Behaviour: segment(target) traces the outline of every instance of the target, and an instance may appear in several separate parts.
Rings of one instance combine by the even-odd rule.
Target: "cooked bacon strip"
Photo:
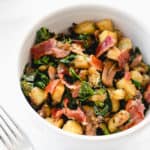
[[[69,73],[68,68],[63,64],[59,64],[57,68],[57,73],[59,78],[62,79],[64,78],[64,75],[68,75]]]
[[[112,63],[111,61],[107,61],[104,65],[104,68],[102,74],[102,82],[107,86],[112,86],[114,77],[117,71],[118,71],[118,67],[117,69],[116,64]]]
[[[118,58],[119,67],[122,68],[124,68],[126,64],[127,63],[128,63],[130,57],[129,52],[128,50],[124,50],[123,53],[122,51]]]
[[[76,85],[72,85],[68,83],[63,79],[61,79],[61,82],[68,88],[72,90],[75,90],[76,89]]]
[[[126,124],[126,125],[122,127],[123,131],[125,129],[127,129],[137,124],[143,120],[144,118],[144,113],[145,107],[143,103],[142,105],[141,99],[138,99],[134,100],[129,100],[126,105],[126,109],[130,114],[130,122]]]
[[[130,65],[131,68],[136,67],[142,60],[142,55],[137,55],[135,59],[134,57],[134,59]]]
[[[80,123],[85,124],[86,122],[86,116],[84,112],[78,107],[76,110],[72,110],[67,107],[68,102],[69,102],[67,98],[65,99],[64,100],[64,108],[60,109],[55,110],[57,109],[55,109],[52,114],[52,117],[55,118],[60,118],[63,114],[67,116],[69,119],[73,119],[79,121]]]
[[[73,93],[72,94],[73,99],[74,98],[78,97],[80,88],[81,87],[81,83],[77,81],[78,82],[73,83],[75,84],[73,85],[77,87],[74,89],[73,88],[71,92]]]
[[[31,53],[34,59],[38,59],[43,56],[46,55],[52,55],[53,53],[54,52],[50,49],[56,46],[56,40],[54,39],[50,39],[48,40],[35,45],[31,48]]]
[[[150,83],[147,87],[146,91],[144,93],[144,98],[146,102],[150,104]]]
[[[51,80],[46,87],[45,90],[47,93],[53,94],[54,91],[56,87],[60,81],[61,80],[57,79],[55,80]]]
[[[61,58],[65,57],[70,54],[70,51],[68,50],[66,50],[62,48],[61,49],[57,47],[57,41],[54,39],[52,38],[48,40],[35,45],[31,48],[31,53],[34,59],[38,59],[43,56],[47,55],[51,55],[56,57],[57,58]]]
[[[128,70],[127,73],[126,71],[124,77],[126,80],[130,80],[131,78],[131,74]]]
[[[109,48],[113,47],[116,43],[116,40],[112,38],[114,37],[109,36],[107,36],[105,40],[101,43],[99,44],[96,50],[96,57],[99,57],[104,53],[109,50]]]
[[[97,58],[93,55],[90,55],[89,64],[90,62],[91,66],[95,67],[97,69],[95,70],[99,70],[102,71],[103,67],[102,61]]]

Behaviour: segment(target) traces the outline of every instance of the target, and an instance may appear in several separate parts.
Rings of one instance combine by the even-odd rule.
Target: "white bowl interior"
[[[104,18],[108,18],[112,19],[115,24],[116,27],[122,31],[127,37],[131,38],[135,46],[136,46],[140,47],[144,56],[144,60],[148,63],[150,63],[150,59],[149,47],[150,49],[149,35],[139,24],[139,23],[134,20],[130,18],[130,16],[124,14],[119,11],[117,11],[114,9],[102,6],[81,6],[77,7],[74,7],[66,9],[63,9],[63,10],[53,14],[50,14],[46,17],[38,22],[31,30],[25,39],[21,49],[20,48],[19,63],[19,71],[19,75],[18,80],[20,80],[21,74],[22,76],[24,65],[28,62],[30,54],[30,49],[34,43],[36,32],[40,27],[44,26],[48,27],[51,31],[58,32],[56,33],[66,31],[67,28],[70,27],[73,22],[77,23],[84,20],[99,20]],[[150,111],[148,111],[146,117],[144,121],[150,118]]]

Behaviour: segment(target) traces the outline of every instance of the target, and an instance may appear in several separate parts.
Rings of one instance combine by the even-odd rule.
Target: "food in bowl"
[[[132,127],[142,121],[148,108],[150,101],[150,67],[143,60],[142,53],[138,47],[134,47],[130,38],[124,36],[122,32],[118,29],[116,29],[111,19],[104,19],[99,21],[84,21],[78,24],[74,23],[72,24],[67,33],[58,33],[58,34],[51,32],[45,27],[40,28],[37,32],[35,42],[31,50],[31,58],[25,67],[24,72],[21,78],[21,86],[24,94],[31,105],[39,115],[52,124],[65,131],[83,135],[106,135],[122,131]]]

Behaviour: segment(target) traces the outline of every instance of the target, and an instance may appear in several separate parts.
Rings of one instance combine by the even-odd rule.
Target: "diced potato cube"
[[[150,82],[150,78],[149,75],[145,74],[143,76],[143,80],[142,85],[145,86]]]
[[[63,129],[63,130],[69,132],[79,134],[83,134],[83,130],[80,124],[77,122],[73,120],[69,120],[64,124]]]
[[[132,80],[127,80],[123,78],[119,80],[116,85],[118,89],[119,88],[120,89],[124,89],[127,95],[130,95],[128,96],[132,97],[136,95],[136,89],[135,85],[130,81]]]
[[[88,71],[84,69],[85,70],[80,70],[80,71],[79,75],[82,80],[86,80],[87,79]]]
[[[123,99],[125,96],[125,92],[121,89],[113,90],[115,89],[108,89],[108,90],[112,104],[112,112],[117,112],[118,111],[120,107],[120,103],[119,100]]]
[[[95,32],[96,28],[95,27],[95,23],[92,21],[85,21],[80,23],[76,25],[75,25],[74,29],[75,33],[80,34],[93,34]]]
[[[51,111],[50,107],[46,104],[45,103],[39,111],[38,110],[39,115],[45,118],[50,116],[51,112]]]
[[[102,95],[98,94],[96,94],[92,96],[89,98],[90,101],[97,102],[97,101],[104,102],[106,98],[106,94],[100,94]]]
[[[45,119],[47,120],[47,121],[57,127],[60,128],[63,126],[64,122],[65,121],[61,118],[62,119],[54,119],[49,117]]]
[[[119,56],[121,52],[118,48],[114,47],[107,52],[107,57],[110,59],[117,61]]]
[[[98,27],[100,31],[109,30],[109,31],[113,31],[114,29],[114,27],[112,21],[109,19],[103,19],[103,20],[96,22],[97,29]]]
[[[73,63],[75,67],[75,68],[86,69],[89,67],[88,59],[87,56],[79,55],[77,55],[73,62]]]
[[[99,41],[102,42],[106,39],[106,37],[110,36],[111,37],[116,41],[117,44],[117,33],[116,32],[112,32],[107,30],[105,30],[100,34],[99,35]]]
[[[52,95],[53,104],[55,104],[59,103],[62,99],[62,97],[64,93],[65,89],[64,84],[60,83],[56,86],[56,87]]]
[[[139,72],[135,70],[134,70],[132,71],[131,72],[131,77],[132,79],[137,81],[141,83],[143,82],[143,77],[140,72]]]
[[[30,99],[31,97],[31,102],[37,106],[41,105],[46,99],[47,99],[48,95],[45,91],[37,87],[34,87],[29,94]]]
[[[113,116],[109,121],[108,124],[108,128],[110,131],[111,132],[115,132],[117,129],[119,127],[129,120],[130,116],[130,115],[127,111],[123,110],[120,111]]]
[[[119,41],[118,46],[118,48],[121,50],[128,50],[132,49],[133,45],[132,47],[132,43],[130,39],[128,38],[123,38]]]
[[[125,98],[125,91],[122,89],[118,89],[114,90],[114,89],[110,92],[112,92],[112,96],[111,94],[112,99],[119,100],[121,100]]]
[[[92,115],[95,115],[94,110],[94,108],[90,106],[86,105],[84,105],[83,108],[84,112]]]
[[[88,78],[89,82],[92,87],[97,87],[100,81],[100,73],[94,68],[96,67],[90,67],[88,70]]]

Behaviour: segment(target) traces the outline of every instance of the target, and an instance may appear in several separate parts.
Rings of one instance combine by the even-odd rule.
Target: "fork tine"
[[[8,133],[4,127],[0,124],[0,127],[5,134],[9,140],[12,145],[13,143],[13,142],[9,135],[8,134]]]
[[[5,115],[9,120],[14,127],[18,130],[18,134],[10,127],[6,121],[2,116],[1,114],[0,117],[2,120],[3,120],[7,127],[15,137],[16,138],[22,138],[23,134],[21,130],[20,129],[12,119],[8,114],[3,108],[1,105],[0,108]]]
[[[4,147],[8,149],[6,150],[11,150],[12,145],[11,145],[9,140],[8,142],[8,137],[6,140],[6,134],[4,138],[4,135],[0,135],[0,140]],[[4,133],[3,132],[3,134],[4,134]]]

